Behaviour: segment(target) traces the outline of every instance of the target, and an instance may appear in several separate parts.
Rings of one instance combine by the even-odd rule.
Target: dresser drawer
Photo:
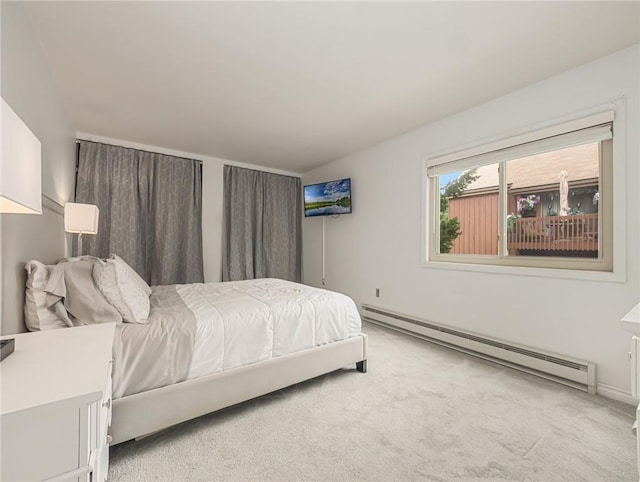
[[[111,375],[112,371],[111,367],[113,363],[110,363],[108,376],[106,381],[100,408],[99,431],[99,438],[98,445],[106,444],[108,428],[111,424],[112,404],[112,379]]]
[[[2,416],[2,428],[1,432],[2,454],[0,479],[4,481],[27,480],[43,480],[79,469],[78,457],[80,446],[80,440],[78,436],[82,429],[82,421],[87,413],[86,405],[82,407],[69,402],[65,403],[56,403]]]
[[[95,415],[91,420],[92,428],[92,439],[91,454],[89,464],[92,470],[91,482],[102,482],[106,481],[108,472],[109,452],[109,442],[108,429],[111,420],[112,404],[112,390],[111,363],[110,363],[102,399],[94,405]]]

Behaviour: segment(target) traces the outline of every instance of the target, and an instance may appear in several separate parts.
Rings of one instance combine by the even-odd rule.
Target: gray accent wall
[[[46,263],[55,262],[67,254],[69,241],[64,232],[62,212],[62,205],[73,198],[75,175],[75,134],[31,23],[22,5],[15,2],[0,2],[1,40],[1,95],[38,138],[42,145],[42,177],[43,215],[0,214],[0,271],[2,275],[0,289],[0,302],[2,309],[0,334],[10,334],[25,331],[23,313],[25,273],[23,264],[30,259],[38,259]]]

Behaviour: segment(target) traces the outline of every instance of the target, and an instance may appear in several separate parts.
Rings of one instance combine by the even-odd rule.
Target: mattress
[[[118,327],[114,343],[113,393],[116,398],[208,375],[323,345],[359,335],[361,330],[361,320],[355,304],[351,298],[342,294],[278,279],[260,279],[231,282],[152,287],[150,320],[146,325],[123,324]]]

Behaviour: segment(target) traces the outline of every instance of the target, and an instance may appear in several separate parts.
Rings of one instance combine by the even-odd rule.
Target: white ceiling
[[[628,2],[426,2],[422,3],[196,2],[48,2],[25,3],[76,131],[301,173],[322,164],[639,42],[639,2]]]

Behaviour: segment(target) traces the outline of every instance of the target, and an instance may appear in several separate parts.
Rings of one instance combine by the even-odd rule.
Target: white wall
[[[75,134],[47,63],[23,6],[18,2],[2,2],[1,9],[1,88],[2,96],[39,139],[42,144],[42,193],[61,203],[65,202],[73,196],[75,180]]]
[[[12,2],[1,2],[1,95],[41,141],[42,149],[42,194],[62,204],[72,198],[75,179],[75,135],[48,67],[29,20],[21,4]],[[59,206],[43,198],[43,215],[24,215],[6,214],[0,215],[1,246],[2,296],[2,334],[24,331],[22,311],[25,279],[24,261],[35,258],[47,263],[56,261],[66,255],[67,247],[63,226],[63,220]]]
[[[223,211],[223,170],[224,162],[208,161],[203,161],[203,184],[202,199],[203,205],[202,224],[204,277],[206,282],[216,282],[221,281],[222,233]]]
[[[639,299],[639,168],[638,123],[640,47],[635,46],[572,70],[313,170],[302,176],[304,184],[346,177],[352,177],[354,214],[326,220],[327,288],[348,293],[359,304],[368,303],[456,327],[595,362],[598,366],[598,383],[602,390],[630,392],[630,376],[627,358],[630,334],[620,328],[618,321]],[[450,270],[421,267],[421,158],[426,154],[445,150],[578,112],[626,96],[626,136],[627,282],[589,281]],[[319,286],[321,278],[321,219],[310,218],[303,221],[304,283]],[[381,298],[375,298],[375,288],[381,288]]]

